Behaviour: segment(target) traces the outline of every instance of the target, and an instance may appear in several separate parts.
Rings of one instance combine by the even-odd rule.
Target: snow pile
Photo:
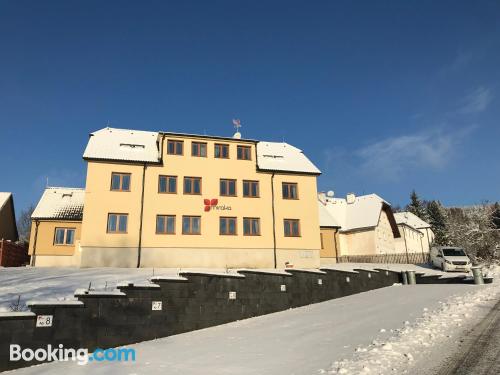
[[[413,365],[416,359],[422,359],[426,354],[430,354],[432,347],[443,344],[455,334],[463,330],[466,323],[485,305],[491,306],[500,296],[499,282],[485,286],[478,286],[476,290],[462,295],[453,295],[444,302],[440,302],[440,306],[431,312],[428,308],[423,309],[422,316],[412,323],[406,320],[401,328],[389,331],[394,335],[386,340],[374,339],[370,345],[357,347],[352,359],[346,359],[334,362],[329,370],[320,370],[320,373],[329,374],[358,374],[371,373],[375,374],[402,373]],[[485,271],[489,275],[497,279],[500,275],[500,266],[494,266]],[[379,332],[386,332],[383,328]]]

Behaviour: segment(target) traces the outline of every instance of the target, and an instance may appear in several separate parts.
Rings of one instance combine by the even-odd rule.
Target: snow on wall
[[[195,330],[314,303],[391,285],[399,281],[399,274],[395,272],[348,272],[332,270],[321,272],[311,272],[296,270],[287,275],[276,273],[260,273],[242,270],[237,278],[234,274],[181,273],[185,278],[157,278],[154,283],[160,286],[153,288],[149,285],[128,283],[119,288],[122,293],[93,293],[76,295],[80,303],[65,301],[50,303],[37,303],[31,306],[31,311],[37,315],[53,315],[51,327],[35,328],[35,316],[9,316],[5,314],[0,316],[0,330],[2,337],[0,344],[0,371],[34,364],[27,362],[10,362],[7,357],[9,344],[18,344],[24,347],[44,347],[49,344],[56,345],[64,341],[65,347],[90,349],[114,347]],[[152,309],[153,302],[161,301],[162,309],[156,310]]]

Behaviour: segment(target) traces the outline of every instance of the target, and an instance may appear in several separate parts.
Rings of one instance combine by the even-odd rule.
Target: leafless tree
[[[35,208],[35,204],[31,204],[29,207],[24,210],[22,210],[17,220],[17,225],[19,236],[19,242],[29,243],[31,227],[31,216]]]

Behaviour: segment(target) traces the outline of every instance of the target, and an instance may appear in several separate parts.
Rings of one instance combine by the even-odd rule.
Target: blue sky
[[[318,184],[321,190],[334,190],[339,197],[350,191],[360,194],[375,192],[395,204],[405,204],[412,188],[428,199],[438,199],[452,206],[500,199],[500,3],[496,1],[265,1],[226,1],[0,1],[0,191],[13,191],[18,211],[39,199],[48,177],[51,186],[84,186],[86,166],[81,157],[90,132],[110,124],[114,127],[227,135],[233,134],[231,118],[241,118],[243,137],[288,142],[302,149],[323,172]]]

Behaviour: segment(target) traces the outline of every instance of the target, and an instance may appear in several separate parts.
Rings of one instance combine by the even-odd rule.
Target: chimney
[[[326,202],[326,196],[325,192],[319,192],[318,194],[318,198],[321,203],[325,204]]]
[[[347,204],[353,204],[355,201],[356,197],[354,193],[348,193],[346,196],[346,200]]]

